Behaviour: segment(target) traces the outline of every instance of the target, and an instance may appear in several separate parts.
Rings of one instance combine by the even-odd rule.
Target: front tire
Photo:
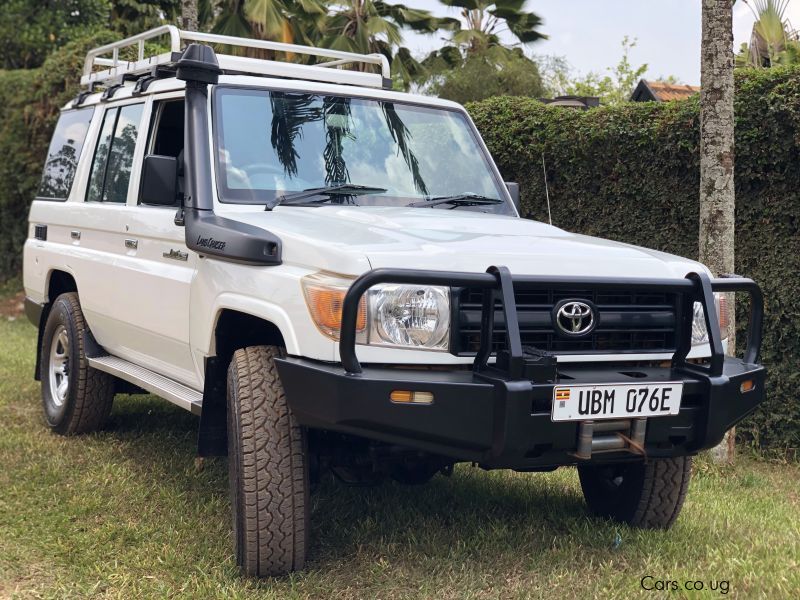
[[[62,435],[75,435],[101,430],[110,413],[114,394],[114,377],[90,367],[85,354],[85,343],[89,330],[84,319],[77,292],[61,294],[54,302],[47,319],[42,339],[40,363],[40,374],[44,415],[48,425],[53,431]]]
[[[281,575],[304,568],[309,524],[309,484],[305,432],[290,412],[274,361],[282,353],[278,347],[260,346],[236,350],[228,370],[227,389],[228,405],[229,475],[237,563],[247,575],[260,577]]]
[[[645,462],[610,465],[587,465],[578,467],[580,482],[588,506],[594,514],[644,529],[667,529],[671,527],[682,509],[691,476],[691,456],[661,459],[652,459]]]

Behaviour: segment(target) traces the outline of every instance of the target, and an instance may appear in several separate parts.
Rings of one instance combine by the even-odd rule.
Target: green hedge
[[[645,103],[580,111],[548,106],[531,99],[503,97],[472,104],[468,107],[505,179],[521,182],[524,215],[541,220],[547,220],[542,158],[544,152],[554,225],[565,229],[627,242],[694,258],[698,255],[699,104],[697,99],[665,104]],[[766,297],[765,336],[762,357],[769,369],[768,402],[739,429],[743,436],[761,446],[783,449],[800,447],[800,198],[800,68],[737,73],[736,116],[736,271],[759,282]]]
[[[20,250],[25,238],[28,206],[37,182],[35,163],[40,162],[38,169],[40,175],[43,152],[31,148],[29,126],[32,120],[31,109],[35,79],[39,76],[38,71],[19,70],[15,71],[0,71],[0,279],[4,280],[15,275],[19,270]]]

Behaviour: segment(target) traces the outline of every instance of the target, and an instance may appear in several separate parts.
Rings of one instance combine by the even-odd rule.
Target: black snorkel
[[[208,98],[209,86],[217,84],[221,71],[214,50],[208,45],[191,43],[184,51],[177,63],[177,78],[186,82],[185,99],[184,163],[185,191],[183,202],[186,246],[199,254],[221,259],[255,265],[281,265],[281,241],[277,236],[260,228],[231,219],[218,216],[214,213],[214,188],[212,180],[211,161],[209,105]]]

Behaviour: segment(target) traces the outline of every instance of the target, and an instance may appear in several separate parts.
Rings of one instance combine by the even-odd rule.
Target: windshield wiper
[[[341,195],[346,195],[350,196],[373,193],[384,193],[388,189],[377,187],[354,184],[340,184],[332,186],[308,189],[301,192],[281,195],[270,201],[266,205],[265,210],[271,210],[276,206],[280,204],[288,205],[297,204],[311,204],[323,202],[330,200],[332,196]],[[329,197],[311,202],[301,202],[304,200],[320,195]]]
[[[503,200],[470,193],[455,194],[457,195],[432,197],[420,202],[415,202],[407,205],[407,207],[431,207],[444,204],[453,204],[454,208],[458,206],[474,206],[483,205],[500,204],[504,202]]]

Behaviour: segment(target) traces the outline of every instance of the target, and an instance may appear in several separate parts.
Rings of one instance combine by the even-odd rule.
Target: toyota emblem
[[[586,301],[569,299],[564,300],[557,304],[553,312],[554,324],[559,333],[571,337],[578,337],[588,335],[595,327],[597,323],[597,318],[596,311],[593,305]]]

